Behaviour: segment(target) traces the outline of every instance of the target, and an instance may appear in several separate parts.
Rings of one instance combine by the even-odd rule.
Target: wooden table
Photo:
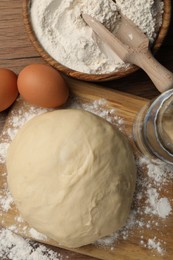
[[[32,63],[41,63],[44,61],[42,59],[35,50],[28,39],[27,35],[25,32],[23,23],[22,18],[22,0],[17,0],[13,1],[9,0],[1,0],[0,3],[0,67],[3,67],[11,69],[17,73],[25,66]],[[102,83],[101,86],[108,88],[114,88],[118,90],[126,92],[143,97],[150,98],[154,97],[159,94],[152,83],[143,71],[139,71],[123,79],[114,81]],[[171,37],[171,33],[173,30],[173,20],[167,37],[162,47],[157,54],[157,59],[170,70],[173,71],[173,37]],[[91,260],[93,258],[81,255],[61,249],[50,247],[54,250],[58,252],[65,257],[69,257],[68,259],[74,260],[81,259]]]

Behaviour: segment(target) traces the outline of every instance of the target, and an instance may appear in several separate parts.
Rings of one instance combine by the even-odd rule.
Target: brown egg
[[[58,71],[52,68],[51,66],[43,64],[33,64],[24,68],[20,73],[18,77],[18,81],[17,83],[19,92],[24,99],[32,104],[43,107],[48,108],[53,108],[58,107],[64,104],[67,100],[69,95],[69,91],[66,84],[64,80]]]
[[[17,75],[12,71],[8,69],[2,68],[0,68],[0,112],[6,109],[11,106],[13,102],[14,102],[18,95],[17,84]]]

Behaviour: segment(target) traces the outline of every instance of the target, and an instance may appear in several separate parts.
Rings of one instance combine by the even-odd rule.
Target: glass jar
[[[168,163],[173,164],[173,88],[160,95],[153,101],[147,103],[142,109],[137,116],[133,126],[133,134],[135,142],[140,151],[145,155],[150,157],[152,159],[158,158]]]

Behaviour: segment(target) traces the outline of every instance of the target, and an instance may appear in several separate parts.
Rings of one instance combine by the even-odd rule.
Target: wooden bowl
[[[30,7],[31,1],[29,0],[23,0],[23,14],[25,27],[31,41],[34,46],[39,53],[43,58],[46,61],[52,66],[61,72],[71,77],[82,80],[96,82],[107,81],[124,77],[128,75],[133,73],[139,69],[136,65],[131,65],[127,68],[122,68],[115,72],[108,73],[104,74],[89,74],[76,71],[69,68],[61,64],[54,59],[47,53],[43,47],[42,47],[33,31],[30,19]],[[155,53],[160,47],[161,46],[166,35],[168,30],[171,18],[171,0],[164,0],[164,7],[163,20],[162,25],[159,31],[156,39],[153,45],[153,47],[152,51]]]

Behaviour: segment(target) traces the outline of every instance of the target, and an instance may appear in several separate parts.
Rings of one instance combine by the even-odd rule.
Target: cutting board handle
[[[157,89],[161,92],[163,92],[171,88],[173,88],[173,73],[171,72],[163,66],[153,57],[152,53],[148,50],[147,52],[143,52],[138,54],[139,55],[134,55],[133,60],[132,62],[142,68],[148,75],[153,82]]]

